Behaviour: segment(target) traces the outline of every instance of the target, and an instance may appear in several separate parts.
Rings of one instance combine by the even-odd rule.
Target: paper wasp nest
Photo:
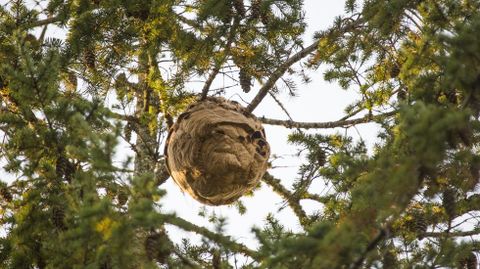
[[[183,113],[179,116],[177,121],[170,130],[165,149],[166,162],[169,173],[182,190],[188,193],[195,199],[203,203],[211,205],[221,205],[233,202],[241,196],[255,187],[267,169],[267,163],[270,153],[270,147],[266,140],[264,130],[259,120],[237,103],[221,98],[210,97],[192,105]]]

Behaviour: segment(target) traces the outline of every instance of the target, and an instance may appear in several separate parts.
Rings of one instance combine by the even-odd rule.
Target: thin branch
[[[269,185],[279,195],[287,202],[295,214],[298,218],[301,224],[304,226],[308,224],[308,219],[306,214],[299,202],[299,199],[291,192],[284,187],[280,182],[280,180],[274,177],[271,174],[267,173],[263,176],[263,181]]]
[[[289,119],[289,120],[293,121],[292,117],[291,116],[285,107],[277,97],[271,92],[269,92],[270,97],[271,96],[281,109],[282,109]]]
[[[235,242],[228,236],[227,236],[213,232],[204,227],[198,226],[182,218],[172,215],[164,215],[165,219],[165,222],[171,224],[180,228],[186,231],[194,232],[220,244],[225,247],[235,252],[241,253],[245,255],[253,258],[259,261],[260,257],[259,254],[240,243]]]
[[[387,233],[386,229],[381,229],[378,234],[369,244],[363,254],[363,255],[358,258],[354,263],[351,268],[355,269],[358,268],[362,267],[364,261],[369,252],[373,250],[387,235]]]
[[[319,40],[314,42],[314,43],[300,51],[288,59],[274,71],[265,83],[260,89],[257,94],[247,107],[247,111],[252,112],[256,108],[271,89],[275,84],[278,79],[283,76],[283,75],[288,69],[290,67],[297,62],[316,50],[318,48]]]
[[[315,129],[324,129],[341,127],[350,126],[358,124],[371,122],[374,121],[395,115],[398,111],[387,112],[382,114],[374,115],[367,115],[363,117],[355,119],[347,120],[342,120],[327,122],[299,122],[288,120],[282,120],[272,119],[261,117],[259,119],[262,123],[270,125],[281,125],[287,128],[292,128]]]
[[[444,236],[453,237],[458,237],[471,236],[480,234],[480,229],[475,229],[470,231],[466,231],[446,232],[426,232],[421,235],[424,237],[446,237]]]
[[[229,53],[231,48],[231,45],[235,36],[236,30],[239,24],[240,19],[237,15],[235,18],[228,37],[226,46],[221,60],[217,62],[215,66],[204,85],[201,95],[201,100],[203,100],[207,97],[209,89],[215,78],[219,72]]]
[[[28,24],[26,28],[33,28],[46,25],[57,22],[61,21],[61,18],[57,16],[55,17],[49,17],[45,19],[36,21],[29,24]]]

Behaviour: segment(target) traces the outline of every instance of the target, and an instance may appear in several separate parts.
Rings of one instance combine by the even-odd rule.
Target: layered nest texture
[[[183,113],[179,116],[177,121],[170,130],[165,149],[167,167],[173,179],[182,190],[188,193],[195,199],[205,204],[214,205],[219,205],[231,203],[247,192],[256,187],[267,168],[268,159],[270,154],[270,147],[266,140],[265,133],[260,121],[239,104],[222,98],[210,97],[192,105]]]

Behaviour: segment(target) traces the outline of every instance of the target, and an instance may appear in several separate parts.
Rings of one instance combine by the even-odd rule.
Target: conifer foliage
[[[306,26],[302,0],[10,0],[0,2],[0,160],[0,268],[448,268],[476,268],[480,249],[479,137],[480,129],[480,0],[385,0],[345,1],[345,12],[326,29],[318,29],[312,44],[301,40]],[[276,178],[267,171],[261,183],[276,192],[297,217],[301,231],[291,231],[272,215],[266,216],[265,226],[252,229],[259,244],[255,250],[224,233],[225,219],[211,217],[217,229],[211,230],[162,210],[163,184],[168,178],[162,146],[169,129],[180,113],[196,100],[218,95],[228,96],[229,87],[215,88],[215,80],[226,79],[235,87],[255,96],[245,107],[250,113],[266,98],[272,98],[285,110],[280,100],[284,93],[295,95],[299,90],[294,82],[311,80],[308,76],[323,78],[359,95],[358,100],[345,108],[346,117],[333,122],[307,122],[262,118],[263,123],[293,128],[289,140],[305,159],[291,188],[291,179]],[[341,132],[326,132],[322,129],[343,128],[374,122],[380,127],[377,143],[373,149]],[[174,242],[167,231],[170,226],[201,235],[202,242]],[[118,160],[119,144],[129,144],[133,158]],[[315,203],[318,210],[311,212],[304,207],[305,199]],[[326,191],[316,189],[319,181],[327,185]],[[238,203],[239,213],[249,209]]]

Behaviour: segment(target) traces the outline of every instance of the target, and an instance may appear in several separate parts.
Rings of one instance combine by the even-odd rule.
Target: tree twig
[[[278,79],[283,76],[283,75],[288,69],[290,67],[297,62],[316,50],[319,43],[319,39],[309,46],[298,52],[294,55],[289,58],[273,72],[263,86],[262,86],[257,94],[247,107],[247,111],[252,112],[260,103],[270,90],[275,84]]]
[[[33,28],[46,25],[57,22],[61,21],[60,17],[56,16],[57,17],[48,17],[48,18],[36,21],[29,24],[28,24],[26,28]]]
[[[273,190],[285,200],[298,218],[301,224],[304,226],[308,224],[308,218],[305,212],[301,206],[299,202],[300,199],[291,192],[284,187],[280,182],[280,180],[274,177],[270,173],[266,173],[263,177],[263,181],[273,188]]]
[[[227,236],[213,232],[204,227],[198,226],[182,218],[172,215],[164,215],[165,219],[165,222],[171,224],[180,228],[186,231],[194,232],[204,236],[205,237],[220,244],[225,247],[235,252],[241,253],[254,259],[259,260],[260,258],[259,254],[255,251],[250,249],[244,245],[240,243],[235,242],[228,236]]]
[[[235,36],[236,30],[239,24],[240,18],[237,16],[235,16],[234,21],[232,26],[228,37],[227,42],[223,55],[222,59],[217,62],[214,68],[210,74],[202,89],[201,98],[201,100],[203,100],[207,97],[210,87],[213,82],[213,81],[219,72],[229,53],[231,48],[231,45]]]
[[[280,120],[261,117],[259,119],[262,123],[270,125],[280,125],[284,126],[288,128],[316,129],[323,129],[341,127],[354,125],[362,123],[366,123],[370,122],[395,115],[398,111],[393,111],[375,115],[367,115],[363,117],[349,120],[342,120],[327,122],[299,122],[288,120]]]

